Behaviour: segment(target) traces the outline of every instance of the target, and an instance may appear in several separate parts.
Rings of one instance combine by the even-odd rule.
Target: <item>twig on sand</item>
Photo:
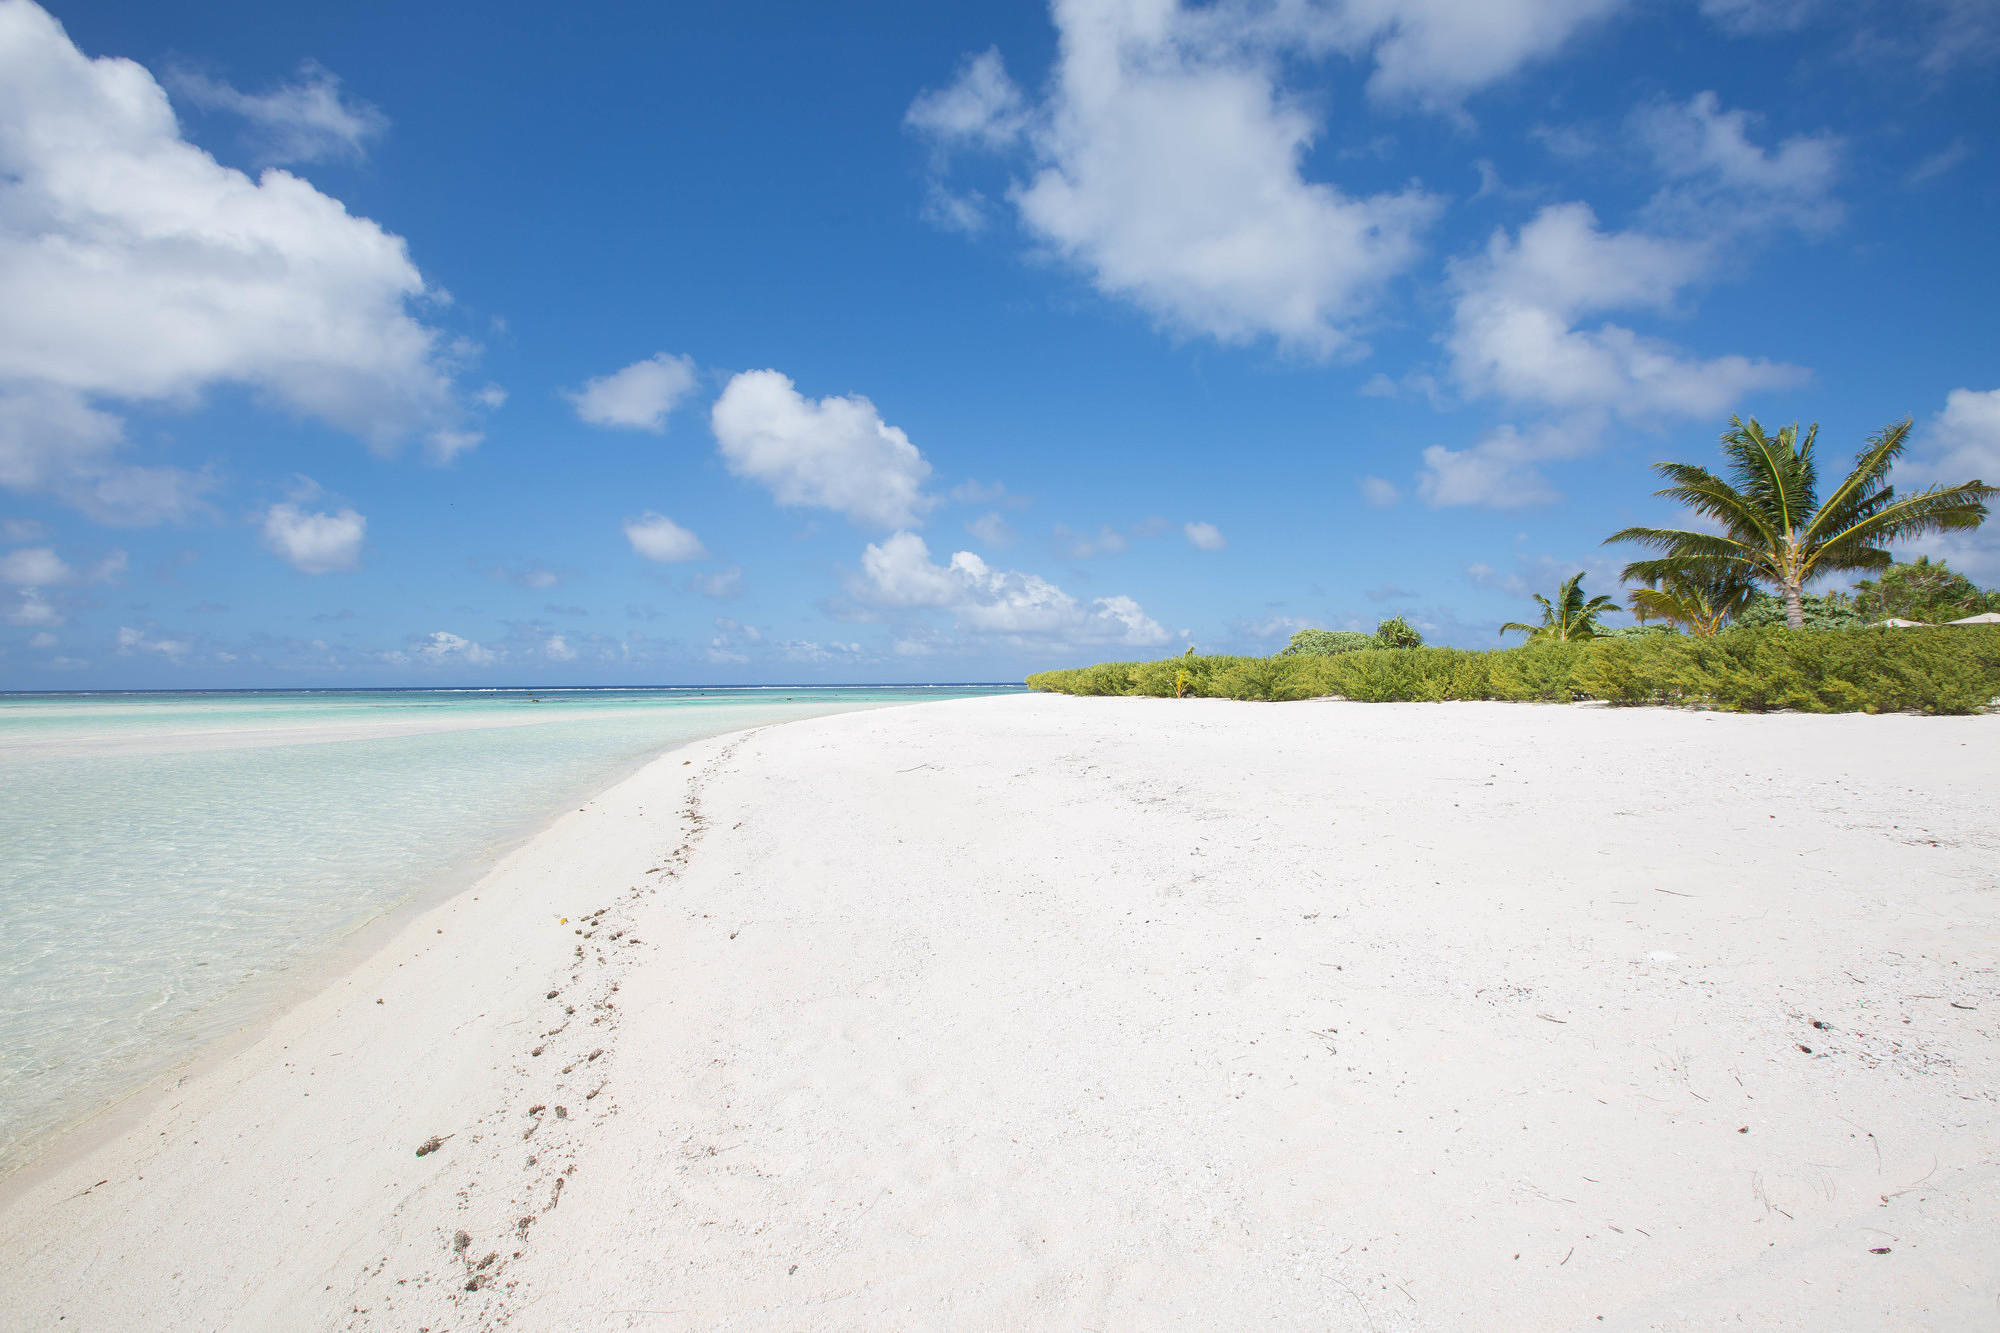
[[[1559,1262],[1559,1266],[1565,1265],[1573,1255],[1574,1247],[1572,1246],[1565,1256],[1563,1260]]]
[[[1924,1184],[1935,1174],[1938,1166],[1938,1159],[1934,1153],[1932,1168],[1922,1178],[1908,1186],[1879,1196],[1885,1204],[1893,1198],[1912,1191]]]
[[[1677,891],[1656,886],[1654,886],[1654,891],[1673,896],[1678,896],[1687,898],[1691,898],[1697,896],[1692,894]]]

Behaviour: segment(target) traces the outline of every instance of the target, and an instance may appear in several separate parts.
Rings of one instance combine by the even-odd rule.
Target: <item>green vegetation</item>
[[[1372,636],[1358,631],[1338,631],[1316,628],[1307,628],[1296,632],[1280,655],[1285,656],[1331,656],[1343,653],[1365,650],[1376,646]]]
[[[1472,700],[1550,701],[1593,699],[1616,705],[1665,704],[1751,711],[1970,713],[2000,698],[2000,627],[1953,627],[1936,629],[1840,629],[1801,634],[1784,628],[1732,629],[1708,637],[1665,633],[1533,641],[1516,648],[1486,652],[1427,647],[1257,657],[1192,656],[1145,663],[1116,663],[1031,675],[1026,683],[1035,690],[1081,695],[1187,696],[1255,700],[1294,700],[1333,695],[1364,702]]]
[[[1373,637],[1375,646],[1381,648],[1411,648],[1423,646],[1424,641],[1421,634],[1400,615],[1380,621]]]
[[[1937,624],[2000,609],[2000,589],[1984,591],[1943,562],[1920,556],[1916,561],[1895,565],[1883,573],[1879,581],[1861,580],[1855,587],[1854,607],[1863,620],[1873,622],[1894,618]]]
[[[1502,625],[1499,632],[1503,636],[1510,632],[1524,632],[1529,642],[1556,641],[1562,642],[1599,637],[1604,632],[1597,619],[1617,606],[1612,598],[1601,595],[1586,601],[1580,584],[1583,576],[1580,572],[1561,585],[1554,602],[1535,593],[1533,598],[1542,608],[1542,621],[1538,626],[1513,621]]]
[[[1836,591],[1818,595],[1803,595],[1800,599],[1801,629],[1812,631],[1862,627],[1866,623],[1849,596]],[[1733,628],[1758,628],[1787,627],[1789,618],[1788,609],[1783,601],[1766,593],[1756,592],[1749,597],[1731,622]]]
[[[1399,615],[1380,621],[1373,635],[1352,631],[1337,631],[1315,628],[1297,630],[1280,656],[1330,656],[1373,649],[1419,647],[1424,643],[1421,634]]]
[[[1933,533],[1977,528],[1987,515],[1986,501],[2000,491],[1977,480],[1953,486],[1935,486],[1898,499],[1886,478],[1903,451],[1911,425],[1908,419],[1879,431],[1856,457],[1853,468],[1823,503],[1819,501],[1815,451],[1817,424],[1800,439],[1796,423],[1768,437],[1757,421],[1734,418],[1722,439],[1729,481],[1693,464],[1659,463],[1654,469],[1674,484],[1657,492],[1720,524],[1722,534],[1629,526],[1606,540],[1636,542],[1661,554],[1626,565],[1624,579],[1657,585],[1678,575],[1707,578],[1731,572],[1746,584],[1764,584],[1785,602],[1789,628],[1803,628],[1803,586],[1818,576],[1840,572],[1884,570],[1893,563],[1887,544]]]
[[[1629,526],[1606,540],[1639,542],[1660,554],[1625,566],[1636,625],[1609,629],[1600,620],[1617,605],[1611,596],[1585,597],[1579,572],[1550,599],[1536,594],[1542,621],[1501,626],[1528,635],[1521,647],[1489,652],[1424,647],[1421,635],[1400,616],[1381,621],[1374,635],[1306,628],[1273,658],[1194,655],[1148,663],[1116,663],[1030,675],[1031,689],[1072,694],[1291,700],[1332,696],[1363,702],[1490,700],[1701,706],[1738,711],[1970,713],[2000,704],[2000,626],[1936,626],[2000,607],[2000,591],[1984,591],[1941,562],[1893,563],[1887,545],[1928,534],[1977,528],[1998,489],[1977,480],[1898,497],[1886,481],[1911,429],[1909,419],[1876,433],[1825,501],[1818,500],[1814,425],[1800,438],[1796,423],[1769,437],[1756,420],[1733,419],[1722,440],[1729,480],[1687,463],[1654,465],[1673,485],[1659,491],[1720,526],[1720,533]],[[1880,571],[1848,593],[1805,594],[1810,580],[1845,571]],[[1917,629],[1871,627],[1890,617],[1929,623]]]
[[[1727,566],[1688,564],[1655,578],[1650,585],[1633,590],[1629,595],[1632,611],[1642,624],[1655,619],[1703,638],[1714,635],[1757,595],[1755,588]]]

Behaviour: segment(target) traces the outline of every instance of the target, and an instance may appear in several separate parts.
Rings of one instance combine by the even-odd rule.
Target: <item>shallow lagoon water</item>
[[[0,1079],[0,1173],[22,1164],[50,1134],[141,1086],[150,1075],[189,1058],[284,995],[284,984],[357,930],[421,894],[465,884],[511,844],[651,756],[691,740],[773,722],[916,701],[995,693],[1001,686],[669,690],[275,692],[0,696]]]

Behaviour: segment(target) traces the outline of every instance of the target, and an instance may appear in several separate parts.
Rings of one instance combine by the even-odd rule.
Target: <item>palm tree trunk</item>
[[[1801,590],[1797,584],[1787,584],[1784,588],[1784,595],[1788,628],[1795,630],[1804,628]]]

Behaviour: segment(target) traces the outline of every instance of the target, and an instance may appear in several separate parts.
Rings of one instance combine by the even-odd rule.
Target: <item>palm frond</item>
[[[1758,503],[1712,473],[1690,465],[1664,463],[1655,465],[1655,470],[1677,483],[1654,492],[1655,496],[1672,500],[1735,531],[1751,530],[1763,541],[1774,537],[1772,520]]]
[[[1825,536],[1807,562],[1809,569],[1831,572],[1844,569],[1883,568],[1891,561],[1881,546],[1939,532],[1975,529],[1988,517],[1988,502],[2000,489],[1975,480],[1954,486],[1938,485],[1884,504],[1844,529]]]
[[[1780,430],[1775,437],[1769,436],[1755,419],[1731,418],[1731,429],[1721,437],[1724,454],[1731,459],[1734,485],[1765,518],[1766,527],[1785,534],[1795,532],[1814,507],[1815,471],[1810,457],[1818,426],[1811,427],[1801,447],[1796,423]]]
[[[1913,420],[1907,417],[1901,422],[1890,425],[1877,432],[1856,456],[1854,468],[1840,486],[1815,513],[1801,535],[1801,541],[1824,539],[1827,534],[1851,526],[1865,516],[1867,511],[1884,503],[1893,496],[1893,489],[1877,490],[1903,451]]]

